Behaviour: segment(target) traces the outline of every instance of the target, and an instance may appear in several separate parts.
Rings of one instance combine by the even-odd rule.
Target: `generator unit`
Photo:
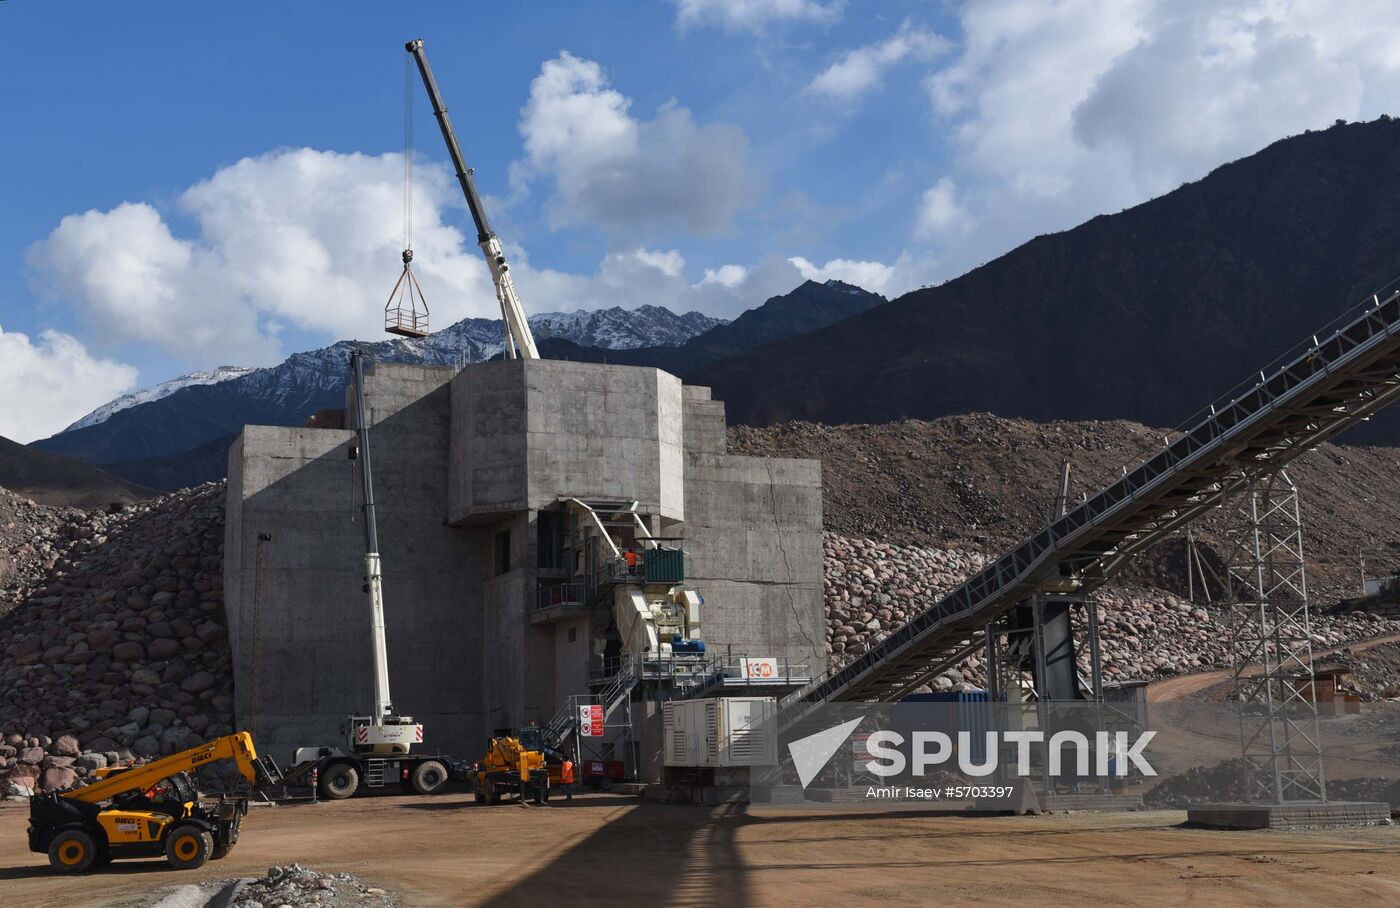
[[[769,766],[777,764],[777,703],[772,697],[736,697],[665,702],[663,716],[665,765],[679,767],[716,767]]]

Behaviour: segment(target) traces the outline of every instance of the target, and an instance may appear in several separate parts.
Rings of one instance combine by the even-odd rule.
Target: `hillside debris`
[[[86,522],[70,520],[62,526],[75,527],[75,544],[56,557],[45,584],[29,587],[25,600],[0,622],[0,771],[8,795],[67,787],[88,778],[93,770],[118,761],[165,755],[232,731],[232,676],[222,600],[223,492],[221,483],[194,488],[112,515],[88,515]]]

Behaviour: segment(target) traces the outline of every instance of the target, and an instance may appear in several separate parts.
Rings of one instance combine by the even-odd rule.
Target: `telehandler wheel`
[[[429,795],[442,790],[448,778],[448,773],[446,768],[440,761],[430,760],[417,765],[411,773],[411,784],[414,791],[420,795]]]
[[[484,804],[487,802],[487,798],[484,792],[477,788],[474,792],[474,799],[476,804]]]
[[[176,869],[195,869],[206,863],[214,849],[213,838],[207,831],[196,825],[188,823],[177,824],[166,837],[165,852],[168,863]]]
[[[357,791],[359,783],[359,776],[357,771],[354,767],[347,764],[336,764],[320,774],[319,785],[321,797],[327,800],[339,800],[349,798]]]
[[[210,856],[212,860],[219,860],[225,857],[231,851],[234,846],[231,844],[226,845],[216,843],[213,847]]]
[[[98,849],[91,834],[79,829],[69,829],[61,832],[54,837],[48,850],[49,860],[52,868],[60,873],[82,873],[91,868],[98,858]]]
[[[496,805],[500,803],[501,799],[501,789],[494,783],[489,783],[489,787],[487,797],[487,803],[491,805]]]

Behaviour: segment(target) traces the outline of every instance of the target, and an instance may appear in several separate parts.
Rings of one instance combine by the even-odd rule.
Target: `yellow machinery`
[[[78,873],[114,859],[163,856],[176,869],[193,869],[227,854],[237,840],[242,818],[247,810],[247,798],[223,799],[212,805],[202,805],[191,772],[222,760],[232,760],[251,787],[264,788],[281,782],[281,773],[269,759],[258,757],[250,733],[240,731],[143,765],[116,767],[98,772],[99,780],[84,787],[34,796],[30,801],[29,850],[47,854],[52,868],[63,873]]]
[[[515,791],[522,802],[531,796],[537,804],[548,800],[551,783],[558,784],[561,762],[557,754],[544,747],[542,730],[533,726],[520,729],[514,734],[505,731],[499,732],[490,741],[485,757],[476,764],[474,775],[475,799],[477,803],[498,804],[505,793]]]

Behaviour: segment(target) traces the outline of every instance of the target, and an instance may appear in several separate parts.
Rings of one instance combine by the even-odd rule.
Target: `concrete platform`
[[[1260,829],[1296,826],[1314,826],[1331,827],[1368,825],[1390,821],[1390,807],[1388,803],[1332,801],[1324,803],[1293,802],[1280,805],[1272,804],[1221,803],[1195,805],[1188,809],[1188,824],[1213,828],[1232,829]]]

